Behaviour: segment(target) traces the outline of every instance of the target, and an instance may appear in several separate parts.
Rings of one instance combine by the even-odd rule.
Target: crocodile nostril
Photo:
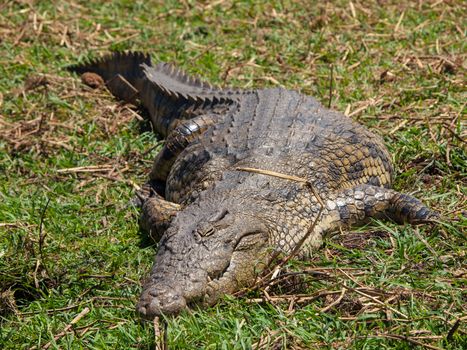
[[[176,292],[175,290],[168,287],[162,288],[148,287],[143,292],[137,306],[137,312],[147,319],[152,319],[157,316],[174,314],[178,313],[186,307],[186,300],[181,294]]]

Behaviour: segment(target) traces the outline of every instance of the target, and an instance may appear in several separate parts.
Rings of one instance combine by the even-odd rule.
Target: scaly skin
[[[117,96],[131,102],[138,100],[149,112],[155,131],[167,137],[167,143],[156,159],[143,195],[141,227],[161,242],[154,266],[145,284],[137,309],[144,317],[151,318],[163,314],[175,314],[194,303],[213,304],[224,294],[229,294],[254,283],[257,276],[276,252],[291,253],[301,241],[306,240],[299,248],[302,256],[319,246],[326,234],[364,222],[371,218],[390,218],[398,222],[417,223],[436,219],[438,215],[413,197],[391,190],[393,171],[389,155],[381,139],[362,126],[341,114],[327,109],[311,97],[283,89],[249,91],[223,90],[201,82],[166,64],[160,64],[153,68],[148,57],[139,53],[118,54],[70,69],[80,73],[91,72],[101,75],[110,90]],[[303,182],[265,174],[264,171],[299,177],[311,183],[318,193],[318,199]],[[264,173],[244,171],[244,167],[259,169]],[[312,232],[307,231],[317,219]]]

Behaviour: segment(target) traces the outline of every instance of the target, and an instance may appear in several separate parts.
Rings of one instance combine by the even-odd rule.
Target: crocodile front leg
[[[162,196],[157,193],[153,193],[150,197],[146,199],[142,206],[140,222],[141,227],[154,241],[158,242],[176,214],[181,210],[181,205],[165,200]]]
[[[327,223],[323,227],[322,234],[333,231],[341,227],[348,227],[368,221],[369,218],[389,218],[399,223],[407,222],[413,224],[432,221],[438,219],[439,215],[427,207],[417,199],[409,195],[400,193],[394,190],[370,185],[359,185],[353,188],[344,190],[332,195],[325,202],[326,207],[321,222]]]

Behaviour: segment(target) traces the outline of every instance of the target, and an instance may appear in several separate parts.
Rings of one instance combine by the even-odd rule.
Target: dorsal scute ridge
[[[132,75],[141,77],[146,76],[166,95],[176,99],[182,97],[182,98],[196,103],[200,103],[205,100],[212,101],[214,96],[218,97],[217,102],[223,102],[227,100],[235,99],[236,96],[251,93],[246,90],[226,89],[222,89],[196,77],[189,75],[171,63],[167,63],[161,62],[154,66],[152,65],[150,56],[146,53],[139,51],[117,51],[97,58],[86,60],[80,64],[68,67],[68,70],[81,74],[87,72],[93,72],[102,76],[105,81],[112,79],[118,72],[125,76],[125,68],[122,72],[122,67],[126,67],[126,71],[130,71]]]
[[[125,86],[127,82],[139,91],[140,96],[148,96],[144,89],[151,86],[176,104],[190,105],[196,108],[203,106],[208,109],[220,104],[233,104],[243,95],[251,93],[252,91],[232,89],[223,89],[212,85],[186,73],[172,64],[162,62],[152,66],[150,55],[137,51],[129,51],[127,52],[114,52],[94,59],[86,60],[82,63],[67,68],[71,71],[81,74],[88,72],[92,72],[101,76],[113,94],[126,101],[133,91]],[[126,81],[114,80],[117,75],[121,75]],[[147,104],[152,103],[146,100]],[[110,81],[112,85],[108,85]]]
[[[203,90],[207,90],[212,93],[213,92],[221,91],[221,89],[201,80],[199,78],[191,76],[184,71],[180,69],[174,65],[170,63],[162,62],[158,64],[153,68],[168,76],[166,78],[170,78],[184,85]]]
[[[109,80],[118,73],[125,75],[125,71],[130,71],[134,74],[141,74],[140,64],[144,64],[151,65],[151,59],[149,55],[139,51],[133,51],[125,52],[117,51],[106,55],[92,59],[85,59],[83,63],[67,67],[68,70],[79,74],[87,72],[92,72],[101,75],[104,80]],[[126,70],[122,69],[119,67],[126,67]]]
[[[232,92],[225,91],[219,88],[214,88],[198,79],[190,76],[185,73],[171,64],[165,63],[160,63],[154,67],[142,63],[142,69],[148,80],[153,86],[167,96],[176,99],[183,99],[198,105],[206,102],[210,104],[229,103],[234,97]]]

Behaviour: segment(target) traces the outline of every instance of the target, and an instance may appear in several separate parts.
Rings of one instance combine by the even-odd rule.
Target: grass
[[[133,193],[132,183],[144,183],[160,141],[134,116],[139,112],[114,100],[105,90],[91,90],[63,69],[69,64],[113,50],[146,50],[157,60],[171,61],[213,83],[249,88],[279,85],[313,95],[383,135],[394,158],[397,173],[395,187],[400,191],[413,193],[444,215],[440,225],[411,227],[381,221],[329,240],[308,262],[292,261],[286,270],[297,272],[265,292],[255,291],[238,298],[228,297],[213,308],[189,311],[167,321],[167,343],[170,348],[215,349],[294,349],[317,348],[390,349],[429,348],[463,349],[467,346],[465,238],[467,199],[466,180],[465,3],[454,1],[394,1],[272,2],[226,1],[206,2],[104,1],[100,3],[78,1],[6,1],[0,4],[0,324],[0,349],[44,348],[97,349],[153,348],[159,344],[152,324],[142,323],[133,310],[145,275],[151,267],[155,247],[138,230],[136,210],[127,205]],[[92,172],[74,172],[62,169],[95,166]],[[71,321],[83,311],[78,322]]]

